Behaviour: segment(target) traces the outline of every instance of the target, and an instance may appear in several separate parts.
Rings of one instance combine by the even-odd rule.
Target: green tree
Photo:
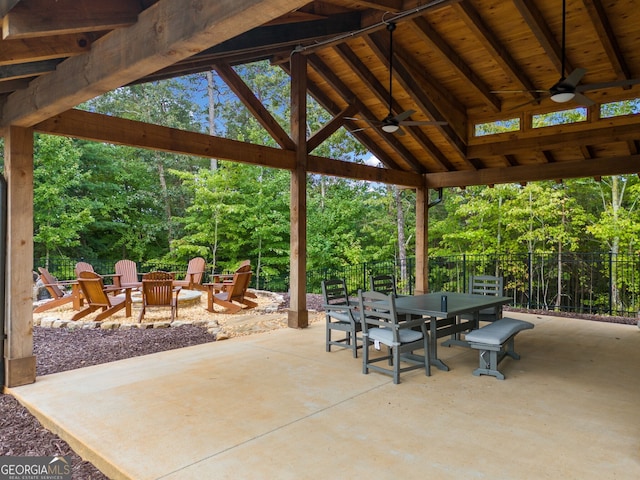
[[[45,257],[45,265],[48,269],[50,255],[55,252],[60,255],[67,255],[71,253],[70,247],[79,245],[82,231],[94,220],[91,214],[89,201],[77,195],[79,188],[88,176],[80,170],[80,162],[81,150],[69,138],[36,134],[34,144],[34,243],[35,257]]]

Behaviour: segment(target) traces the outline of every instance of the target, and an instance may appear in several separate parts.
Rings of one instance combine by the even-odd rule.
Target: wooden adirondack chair
[[[114,281],[114,285],[118,287],[123,287],[140,288],[142,285],[138,277],[137,266],[134,261],[124,259],[116,262],[114,267],[115,271]]]
[[[201,257],[194,257],[189,261],[186,274],[184,280],[174,280],[174,286],[180,286],[186,289],[193,290],[207,290],[202,285],[202,281],[206,266],[206,261]]]
[[[38,313],[67,304],[75,300],[79,302],[79,293],[77,288],[75,288],[70,292],[62,290],[68,286],[72,286],[74,282],[61,282],[51,275],[47,268],[39,267],[40,277],[43,282],[43,284],[51,296],[51,300],[35,308],[33,313]]]
[[[125,288],[125,293],[124,297],[107,295],[114,290],[123,290],[114,286],[104,286],[102,277],[94,272],[88,271],[81,271],[78,276],[78,282],[88,306],[73,316],[71,320],[77,320],[85,316],[98,310],[102,310],[93,321],[100,321],[112,315],[123,308],[125,308],[126,316],[131,317],[131,288]]]
[[[243,260],[239,265],[237,270],[232,274],[217,274],[213,276],[213,284],[224,283],[229,283],[233,282],[233,278],[236,273],[242,272],[251,271],[250,260]],[[246,291],[245,294],[246,297],[257,298],[256,294],[252,292]]]
[[[94,272],[94,269],[92,265],[86,262],[77,262],[75,266],[75,272],[77,277],[79,276],[80,272],[86,272],[84,271]]]
[[[234,314],[244,309],[238,303],[244,305],[248,309],[257,307],[257,303],[247,299],[245,296],[252,274],[250,270],[250,266],[240,267],[246,271],[237,271],[234,275],[232,282],[228,282],[208,284],[209,289],[208,300],[208,310],[214,313],[214,303],[226,309],[222,313]]]
[[[171,307],[171,322],[178,316],[178,296],[182,287],[178,286],[174,286],[173,278],[173,274],[166,272],[155,271],[143,275],[142,282],[142,308],[138,320],[140,323],[148,307]]]

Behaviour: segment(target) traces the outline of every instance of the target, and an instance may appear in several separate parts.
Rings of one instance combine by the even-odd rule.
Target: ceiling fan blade
[[[539,89],[537,90],[504,90],[492,91],[489,93],[495,94],[516,93],[548,93],[548,90],[543,90]]]
[[[416,113],[415,110],[407,110],[393,117],[394,122],[400,122],[408,118],[415,113]]]
[[[595,102],[580,93],[576,92],[573,101],[583,106],[590,106],[595,105]]]
[[[618,87],[631,86],[636,84],[640,84],[640,79],[627,79],[618,81],[595,83],[591,84],[583,85],[576,87],[576,92],[580,92],[610,88]]]
[[[425,126],[446,125],[449,123],[445,121],[401,121],[400,124],[402,126]]]
[[[564,85],[570,85],[575,88],[586,73],[586,69],[582,68],[575,68],[572,72],[568,77],[560,82]]]

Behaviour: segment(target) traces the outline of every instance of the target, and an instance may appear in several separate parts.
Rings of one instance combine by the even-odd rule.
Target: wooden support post
[[[306,304],[306,224],[307,216],[306,193],[307,162],[306,117],[306,56],[299,54],[294,54],[291,59],[291,127],[292,137],[296,147],[296,165],[291,174],[290,227],[290,308],[288,314],[288,326],[292,328],[306,328],[308,324],[308,312]]]
[[[35,382],[36,374],[36,359],[33,353],[33,317],[32,312],[33,272],[33,130],[29,128],[9,127],[5,147],[5,177],[7,181],[7,250],[5,314],[6,318],[5,363],[5,383],[8,388]]]
[[[424,187],[418,187],[416,193],[416,254],[416,281],[415,294],[421,294],[428,293],[429,289],[428,278],[429,274],[428,261],[428,215],[429,189]]]

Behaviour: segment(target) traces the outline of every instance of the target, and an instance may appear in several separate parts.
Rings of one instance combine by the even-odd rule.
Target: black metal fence
[[[470,276],[479,274],[502,276],[504,280],[505,295],[513,299],[512,305],[519,308],[538,309],[604,315],[636,317],[640,311],[640,256],[608,253],[572,253],[556,254],[458,255],[429,258],[429,291],[466,291]],[[307,292],[312,293],[321,293],[321,280],[334,277],[345,278],[350,292],[355,293],[359,288],[367,289],[371,275],[392,274],[398,279],[398,293],[412,294],[415,287],[415,260],[411,258],[404,267],[397,261],[374,262],[329,269],[320,269],[307,272]],[[252,287],[275,292],[287,292],[289,288],[289,276],[268,276],[252,277]],[[51,258],[48,267],[49,271],[61,280],[73,279],[76,260]],[[156,270],[175,271],[178,276],[186,272],[186,265],[147,262],[138,264],[139,273]],[[103,274],[113,273],[114,265],[96,260],[85,260],[92,264],[96,272]],[[42,260],[36,259],[35,266],[46,266]],[[209,272],[203,280],[207,282],[213,272]]]
[[[553,254],[456,255],[429,258],[429,291],[465,292],[471,275],[495,275],[504,277],[505,295],[513,299],[512,305],[519,308],[536,309],[591,314],[636,317],[640,309],[640,256],[608,253],[572,253]],[[307,272],[307,292],[312,293],[321,293],[321,280],[332,277],[345,278],[349,291],[354,294],[360,288],[367,289],[370,275],[393,274],[398,280],[399,293],[412,294],[415,287],[415,260],[410,258],[404,270],[397,261],[374,262],[331,269],[321,269]],[[288,277],[263,278],[263,289],[275,291],[288,291]],[[401,275],[405,269],[406,276]]]

